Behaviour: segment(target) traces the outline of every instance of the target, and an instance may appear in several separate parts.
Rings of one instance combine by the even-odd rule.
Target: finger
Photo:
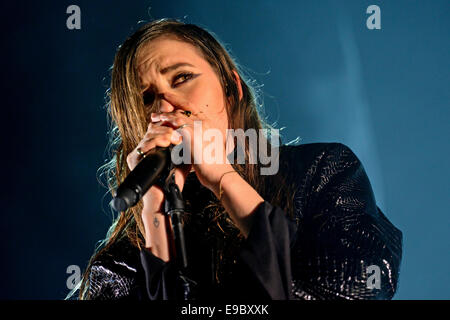
[[[147,130],[149,130],[153,127],[159,127],[163,125],[163,122],[161,121],[157,121],[159,122],[150,122],[148,125]]]
[[[154,122],[159,122],[160,120],[160,113],[151,113],[151,121]]]
[[[172,112],[162,113],[151,113],[151,122],[156,123],[161,121],[161,115],[166,114],[164,115],[177,114],[185,114],[186,111],[182,109],[176,109],[176,110]]]
[[[182,136],[177,132],[170,128],[167,128],[166,132],[157,135],[151,134],[145,136],[140,142],[136,148],[128,155],[126,160],[131,170],[133,169],[140,160],[142,160],[142,153],[146,154],[152,150],[156,147],[167,147],[172,144],[176,145],[182,142]]]
[[[150,139],[159,135],[164,134],[170,134],[173,130],[173,128],[166,126],[156,125],[152,125],[154,126],[149,126],[149,127],[143,139]]]
[[[168,124],[175,128],[177,128],[188,122],[188,120],[184,118],[185,119],[181,118],[180,113],[176,114],[172,114],[166,113],[160,115],[160,119],[163,123],[163,125],[167,125]]]
[[[172,144],[176,145],[182,142],[182,137],[180,133],[172,129],[170,132],[163,133],[156,136],[147,140],[144,140],[141,145],[142,145],[141,149],[144,153],[149,151],[156,147],[167,147],[171,145]]]
[[[182,142],[180,132],[178,132],[174,129],[170,127],[165,126],[161,126],[159,127],[154,127],[146,133],[143,139],[144,140],[151,140],[159,136],[164,135],[169,136],[170,138],[171,143],[176,145]]]

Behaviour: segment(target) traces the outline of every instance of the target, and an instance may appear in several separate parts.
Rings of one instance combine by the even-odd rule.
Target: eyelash
[[[189,72],[184,72],[179,74],[174,77],[172,86],[175,87],[176,87],[194,78],[195,75],[193,73]],[[152,93],[151,93],[148,92],[143,94],[144,105],[148,105],[152,103],[154,97]],[[178,83],[174,83],[180,78],[181,78],[183,77],[187,78],[183,81]]]
[[[173,86],[175,87],[190,80],[194,77],[193,73],[188,72],[184,72],[175,76],[173,80]],[[180,78],[182,78],[183,77],[187,78],[183,81],[178,83],[174,83]]]

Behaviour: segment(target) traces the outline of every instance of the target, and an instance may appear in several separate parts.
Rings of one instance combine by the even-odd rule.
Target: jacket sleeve
[[[140,259],[145,275],[144,284],[145,292],[143,295],[145,300],[177,300],[192,299],[191,294],[192,294],[191,289],[195,283],[181,273],[177,267],[174,261],[165,262],[151,253],[150,251],[144,248],[140,252]]]
[[[89,275],[89,282],[87,299],[92,300],[163,300],[182,299],[186,292],[184,285],[188,280],[179,273],[173,262],[167,263],[155,256],[145,248],[140,249],[134,248],[132,252],[124,252],[123,248],[119,252],[107,253],[102,255],[92,264]]]
[[[372,189],[362,164],[353,152],[345,145],[338,143],[329,143],[322,151],[311,166],[304,180],[299,183],[296,198],[297,223],[293,223],[280,208],[271,206],[267,201],[256,210],[254,223],[241,254],[242,259],[272,299],[391,299],[397,288],[398,276],[402,253],[402,233],[391,224],[376,205]]]
[[[89,275],[89,283],[86,300],[113,300],[140,299],[140,295],[137,289],[137,271],[135,267],[109,255],[103,256],[92,264]]]

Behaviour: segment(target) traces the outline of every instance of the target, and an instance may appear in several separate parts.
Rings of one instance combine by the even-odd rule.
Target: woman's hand
[[[170,255],[171,245],[167,232],[167,228],[170,227],[170,220],[163,214],[162,210],[164,198],[164,194],[162,190],[159,186],[154,185],[145,193],[142,199],[143,205],[142,218],[145,230],[145,237],[146,247],[156,256],[165,261],[170,261]],[[138,149],[145,154],[156,147],[167,147],[171,144],[177,145],[182,141],[181,136],[173,128],[154,123],[150,123],[146,133],[135,149],[127,156],[127,164],[132,171],[141,160],[141,156],[138,152]],[[185,180],[190,170],[191,165],[185,165],[175,169],[175,182],[182,191]]]
[[[150,123],[146,133],[143,138],[136,147],[127,157],[127,164],[132,171],[138,164],[142,157],[139,153],[138,150],[145,154],[147,153],[156,147],[167,147],[172,144],[176,145],[182,142],[182,136],[176,131],[173,128],[154,123]],[[162,205],[163,193],[161,188],[155,185],[154,184],[142,198],[144,205],[149,204],[155,199],[160,199],[159,204]],[[175,168],[175,180],[181,191],[183,188],[185,179],[191,168],[191,164]],[[152,202],[151,207],[157,207],[159,212],[161,207]]]
[[[238,174],[234,170],[230,163],[226,163],[226,130],[228,126],[227,117],[222,114],[225,110],[215,113],[211,113],[199,106],[193,105],[188,101],[171,95],[167,97],[174,108],[171,112],[151,113],[151,121],[155,126],[171,128],[167,132],[178,131],[182,136],[184,149],[191,154],[191,163],[201,184],[211,190],[221,201],[224,207],[232,219],[246,237],[252,225],[252,214],[258,205],[264,201],[260,195]],[[217,157],[214,161],[209,161],[202,156],[206,156],[214,150],[213,154]],[[212,142],[207,135],[215,132],[210,130],[216,130]],[[214,148],[211,148],[210,143],[214,143]],[[165,146],[170,145],[167,141]],[[217,137],[218,141],[214,141]]]
[[[220,135],[224,138],[215,144],[215,153],[224,155],[215,161],[216,163],[211,163],[202,158],[196,158],[203,160],[197,162],[195,158],[199,156],[200,151],[203,155],[204,148],[207,147],[208,142],[203,141],[203,135],[195,135],[195,121],[200,121],[203,134],[206,130],[215,128],[212,121],[206,118],[202,113],[190,114],[183,110],[179,110],[169,113],[153,113],[151,116],[153,123],[163,126],[167,126],[179,130],[183,137],[183,142],[186,148],[191,149],[191,162],[193,166],[200,183],[211,190],[221,201],[225,209],[246,238],[251,228],[252,222],[252,213],[264,200],[240,175],[236,173],[231,165],[226,163],[225,159],[226,155],[226,136]]]
[[[205,112],[199,111],[197,112],[189,110],[199,110],[194,106],[190,106],[188,102],[183,102],[181,108],[172,112],[154,113],[151,114],[151,122],[162,127],[168,127],[179,132],[182,136],[184,152],[188,152],[191,157],[190,161],[201,184],[208,188],[217,195],[219,186],[220,179],[225,172],[229,172],[234,170],[230,163],[226,163],[226,133],[227,123],[219,122],[215,119],[208,118]],[[208,151],[204,152],[207,147]]]

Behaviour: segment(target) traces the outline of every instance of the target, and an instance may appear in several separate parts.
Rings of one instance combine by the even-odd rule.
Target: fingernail
[[[151,118],[152,122],[156,122],[160,121],[160,115],[156,113],[152,113],[151,116]]]
[[[182,137],[180,133],[176,131],[173,131],[172,134],[172,138],[171,136],[172,141],[176,142],[180,141],[181,137]]]

